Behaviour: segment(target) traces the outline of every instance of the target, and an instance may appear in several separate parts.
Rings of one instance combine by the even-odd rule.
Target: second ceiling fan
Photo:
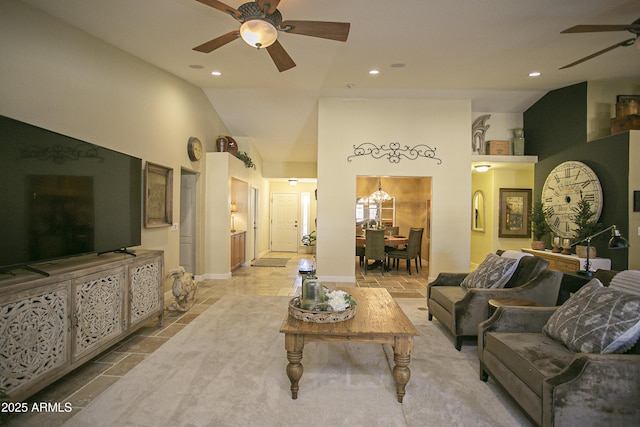
[[[278,31],[345,42],[349,35],[350,23],[315,21],[306,21],[294,20],[284,21],[280,12],[277,8],[280,0],[257,0],[243,4],[236,9],[216,0],[195,0],[228,14],[242,24],[239,30],[235,30],[211,40],[192,49],[200,52],[209,53],[223,46],[240,37],[253,47],[266,49],[279,71],[285,71],[296,66],[296,64],[284,49],[277,39]]]
[[[564,69],[574,66],[619,47],[635,45],[640,49],[640,19],[638,19],[629,25],[578,25],[562,31],[563,34],[570,33],[604,32],[617,31],[629,31],[634,37],[625,40],[608,47],[572,63],[559,68]]]

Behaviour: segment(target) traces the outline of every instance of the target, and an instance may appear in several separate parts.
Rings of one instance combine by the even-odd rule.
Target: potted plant
[[[588,237],[593,235],[602,229],[604,226],[595,219],[596,213],[592,210],[591,205],[586,199],[581,199],[578,203],[572,210],[574,214],[571,218],[576,226],[573,234],[574,242],[580,242]],[[576,254],[581,258],[586,258],[586,244],[576,246]],[[590,246],[590,258],[596,258],[596,251],[594,246]]]
[[[307,253],[315,253],[316,234],[316,230],[312,230],[309,234],[304,235],[301,240],[302,244],[306,247]]]
[[[235,156],[239,159],[244,162],[246,168],[255,168],[255,166],[252,160],[249,156],[247,152],[243,151],[241,151]]]
[[[534,203],[531,214],[533,240],[531,244],[532,249],[537,250],[544,250],[546,245],[543,240],[544,236],[550,232],[551,230],[546,220],[548,214],[544,211],[544,207],[542,201],[538,201]]]

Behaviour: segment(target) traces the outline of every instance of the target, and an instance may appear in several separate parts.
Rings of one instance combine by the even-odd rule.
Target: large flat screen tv
[[[141,159],[88,143],[6,117],[0,116],[0,234],[0,273],[19,268],[35,268],[46,273],[46,267],[42,262],[86,254],[116,251],[141,245],[142,163]]]

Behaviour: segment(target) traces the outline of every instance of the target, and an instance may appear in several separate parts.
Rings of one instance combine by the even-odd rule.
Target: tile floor
[[[290,253],[270,253],[265,257],[280,258],[290,258],[286,267],[241,267],[235,270],[229,280],[205,280],[200,283],[196,303],[187,313],[165,312],[163,326],[157,326],[157,320],[153,319],[131,336],[86,364],[67,375],[30,398],[27,403],[29,408],[42,403],[60,403],[62,410],[58,412],[42,412],[32,411],[11,417],[8,426],[44,426],[53,427],[61,425],[79,411],[130,370],[186,326],[190,322],[225,295],[231,294],[279,296],[292,296],[300,292],[302,278],[298,271],[299,264],[310,261],[314,255]],[[428,271],[426,263],[419,274],[407,275],[404,264],[397,270],[388,271],[382,276],[380,270],[370,271],[365,275],[358,265],[358,261],[355,257],[356,269],[356,284],[323,283],[329,287],[339,286],[384,287],[396,298],[425,298],[428,279]],[[72,404],[71,412],[64,412],[65,404]],[[173,301],[165,300],[165,307]]]

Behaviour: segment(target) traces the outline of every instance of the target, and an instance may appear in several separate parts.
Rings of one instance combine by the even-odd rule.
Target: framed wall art
[[[499,237],[504,238],[531,238],[531,223],[530,218],[532,195],[532,189],[522,189],[500,188],[499,193],[500,202],[499,209]]]
[[[172,225],[173,219],[172,213],[173,200],[172,202],[173,169],[146,161],[144,180],[145,182],[144,207],[144,224],[146,228],[164,227]]]

